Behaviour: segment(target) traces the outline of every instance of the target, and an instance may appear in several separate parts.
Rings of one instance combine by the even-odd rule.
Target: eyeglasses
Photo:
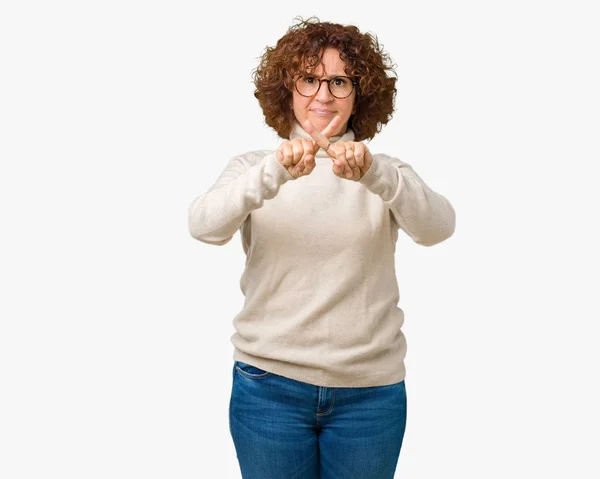
[[[299,78],[295,82],[295,89],[301,96],[310,97],[316,95],[321,87],[322,82],[326,82],[330,92],[336,99],[344,99],[351,95],[357,83],[353,81],[349,78],[344,76],[339,76],[329,79],[320,79],[310,76],[304,76]]]

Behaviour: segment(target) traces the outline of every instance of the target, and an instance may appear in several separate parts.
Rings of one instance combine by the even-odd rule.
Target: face
[[[337,114],[343,119],[340,128],[331,136],[339,136],[346,132],[349,118],[354,111],[354,107],[356,91],[354,89],[348,98],[339,99],[333,96],[327,87],[327,83],[323,82],[317,93],[311,97],[301,96],[294,87],[292,105],[296,120],[302,126],[307,119],[321,132]],[[316,79],[330,79],[337,76],[347,76],[344,69],[346,64],[340,57],[337,49],[329,47],[324,50],[321,63],[312,73]]]

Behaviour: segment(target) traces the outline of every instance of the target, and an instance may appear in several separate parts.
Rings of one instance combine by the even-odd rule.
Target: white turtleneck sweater
[[[363,387],[393,384],[405,378],[406,339],[402,331],[404,313],[398,306],[399,294],[394,257],[399,228],[419,244],[429,246],[442,242],[453,234],[455,227],[455,211],[447,199],[429,188],[409,164],[383,154],[373,154],[373,164],[359,181],[343,179],[333,173],[331,159],[320,149],[316,156],[316,167],[310,175],[294,179],[276,159],[274,151],[261,150],[233,157],[212,187],[192,202],[189,208],[189,231],[194,238],[207,244],[224,245],[239,231],[247,261],[239,284],[245,299],[243,309],[232,319],[236,332],[230,337],[234,347],[233,358],[279,375],[315,385],[333,387]],[[296,123],[289,138],[312,138]],[[348,130],[342,137],[332,137],[330,141],[354,141],[354,131]]]

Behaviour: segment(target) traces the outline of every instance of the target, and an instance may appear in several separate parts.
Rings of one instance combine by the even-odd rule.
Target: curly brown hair
[[[337,49],[341,58],[346,64],[346,74],[358,83],[355,99],[355,113],[350,117],[348,125],[355,133],[356,141],[373,138],[392,117],[396,92],[396,74],[389,56],[378,42],[377,37],[367,33],[363,33],[355,26],[348,26],[327,22],[320,22],[318,18],[312,17],[306,20],[296,17],[300,21],[290,27],[284,36],[279,39],[275,47],[267,47],[260,60],[259,66],[253,71],[253,78],[256,88],[254,95],[258,100],[265,116],[266,124],[275,129],[281,138],[288,138],[295,118],[292,106],[292,93],[294,79],[319,65],[325,48],[332,47]]]

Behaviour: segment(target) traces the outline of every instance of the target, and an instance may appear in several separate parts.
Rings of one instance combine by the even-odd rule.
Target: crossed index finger
[[[333,134],[339,126],[341,122],[341,116],[336,115],[324,129],[320,133],[308,119],[304,123],[304,128],[306,132],[310,134],[310,135],[319,146],[324,149],[327,148],[330,143],[329,139]]]

